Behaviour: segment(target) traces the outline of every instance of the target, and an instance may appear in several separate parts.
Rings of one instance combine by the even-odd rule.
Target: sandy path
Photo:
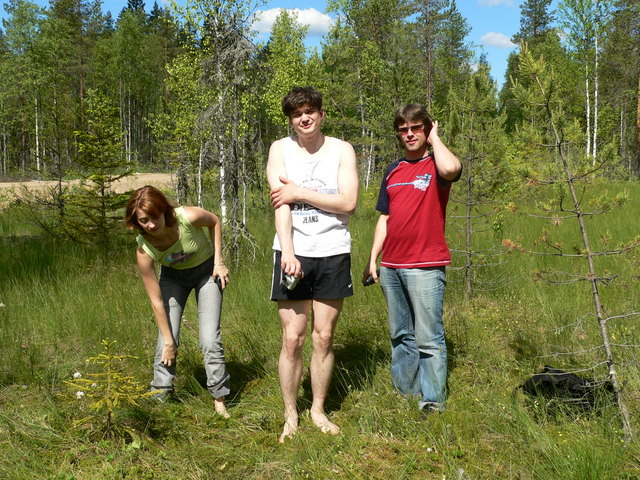
[[[113,183],[115,191],[120,192],[138,188],[147,185],[152,185],[163,189],[172,188],[173,184],[173,175],[162,173],[139,173],[123,178]],[[23,187],[31,191],[36,191],[57,185],[57,181],[28,181],[24,182],[0,182],[0,209],[14,199],[20,196]],[[70,184],[77,183],[77,181],[64,182]]]

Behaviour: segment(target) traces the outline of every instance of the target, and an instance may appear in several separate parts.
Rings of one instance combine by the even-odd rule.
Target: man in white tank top
[[[274,266],[271,299],[278,302],[278,310],[283,330],[283,339],[279,362],[280,385],[283,397],[285,424],[279,442],[296,433],[298,426],[297,396],[302,374],[302,353],[310,310],[313,314],[312,334],[313,350],[310,365],[313,400],[310,413],[313,422],[323,433],[338,434],[341,429],[326,417],[325,402],[334,364],[333,333],[345,297],[353,294],[350,266],[351,239],[347,226],[349,216],[355,211],[358,193],[358,180],[355,152],[349,143],[322,134],[321,125],[325,115],[322,109],[322,96],[311,87],[296,87],[285,96],[282,103],[284,114],[288,116],[294,135],[275,141],[270,147],[267,175],[271,191],[271,201],[275,211]],[[280,282],[284,274],[295,278],[297,285],[288,287]]]

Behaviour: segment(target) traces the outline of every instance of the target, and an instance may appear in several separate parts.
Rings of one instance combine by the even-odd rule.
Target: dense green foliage
[[[483,63],[467,40],[469,26],[453,0],[406,2],[382,0],[337,0],[329,2],[329,10],[338,16],[319,53],[305,50],[303,42],[307,28],[300,25],[293,13],[283,12],[275,23],[270,40],[264,45],[251,44],[251,13],[257,6],[251,2],[192,0],[160,8],[156,2],[147,14],[143,2],[130,3],[115,20],[101,12],[99,0],[53,0],[47,9],[26,0],[10,0],[0,39],[0,73],[10,80],[0,84],[0,171],[4,175],[55,179],[82,169],[77,132],[87,130],[90,90],[116,107],[121,140],[119,153],[131,166],[147,169],[177,169],[188,180],[189,174],[210,170],[221,173],[220,195],[233,200],[239,188],[251,188],[261,181],[260,170],[269,143],[286,132],[286,123],[279,112],[281,95],[295,84],[313,84],[327,95],[327,132],[351,141],[362,158],[362,178],[368,186],[395,150],[394,140],[389,128],[391,111],[400,104],[412,101],[426,102],[441,123],[443,136],[454,137],[456,128],[471,128],[448,120],[464,113],[460,100],[474,95],[471,86]],[[593,158],[607,151],[617,156],[606,174],[617,179],[637,175],[640,158],[638,111],[638,81],[640,73],[640,18],[637,2],[605,0],[560,1],[556,12],[551,12],[549,0],[529,0],[521,5],[521,28],[513,40],[527,44],[535,56],[543,56],[561,75],[563,106],[581,136],[576,139]],[[511,88],[514,82],[526,82],[518,71],[519,51],[513,53],[501,92],[487,91],[493,118],[505,118],[501,130],[496,130],[511,157],[519,157],[526,168],[538,164],[508,134],[534,126],[538,119],[512,99]]]

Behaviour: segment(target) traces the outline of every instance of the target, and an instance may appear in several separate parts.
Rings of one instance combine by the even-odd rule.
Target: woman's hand
[[[162,353],[162,357],[161,361],[165,366],[169,367],[174,364],[178,352],[175,343],[165,344]]]
[[[227,268],[224,264],[214,264],[213,276],[214,280],[219,279],[219,283],[220,287],[224,290],[224,289],[229,282],[229,272]]]

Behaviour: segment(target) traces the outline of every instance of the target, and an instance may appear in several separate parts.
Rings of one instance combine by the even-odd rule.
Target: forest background
[[[527,0],[521,3],[521,25],[501,89],[466,40],[470,28],[453,0],[335,0],[327,4],[337,19],[318,52],[304,48],[306,29],[285,11],[279,16],[266,44],[252,42],[249,22],[256,5],[242,1],[197,1],[145,10],[142,1],[132,0],[116,19],[102,13],[100,1],[59,0],[44,9],[26,0],[8,1],[0,43],[0,166],[2,180],[54,180],[52,188],[1,194],[0,328],[8,346],[1,374],[0,440],[8,453],[0,467],[5,478],[71,478],[168,478],[167,470],[192,479],[224,474],[230,478],[638,478],[639,457],[633,423],[639,408],[637,297],[638,237],[634,225],[640,169],[640,5],[637,1],[561,0],[552,12],[549,0]],[[280,108],[281,98],[293,85],[311,84],[325,94],[325,133],[350,141],[358,154],[362,198],[352,222],[355,262],[365,261],[375,219],[373,206],[383,168],[400,154],[391,127],[393,109],[406,102],[423,102],[440,122],[441,135],[464,164],[464,176],[453,189],[447,228],[454,259],[447,295],[451,397],[446,414],[425,419],[398,400],[390,386],[384,303],[379,290],[358,288],[342,319],[332,413],[349,433],[335,442],[304,431],[290,446],[276,447],[280,407],[275,366],[279,333],[263,295],[270,277],[268,253],[273,232],[264,172],[269,144],[290,131]],[[229,423],[213,418],[200,383],[196,346],[183,349],[182,397],[176,405],[158,406],[130,391],[123,396],[138,404],[114,406],[110,393],[73,382],[73,372],[105,364],[83,361],[99,354],[102,340],[109,365],[152,351],[154,325],[130,320],[148,315],[148,306],[134,269],[130,237],[122,242],[122,195],[111,187],[118,180],[140,171],[172,172],[171,197],[184,204],[198,204],[217,212],[224,221],[226,255],[239,289],[226,292],[224,338],[235,383],[231,409],[241,413]],[[613,397],[597,394],[595,409],[513,397],[516,386],[546,363],[594,378],[597,385],[612,385]],[[130,359],[135,378],[145,378],[148,361]],[[95,410],[82,402],[80,390],[93,398]]]

